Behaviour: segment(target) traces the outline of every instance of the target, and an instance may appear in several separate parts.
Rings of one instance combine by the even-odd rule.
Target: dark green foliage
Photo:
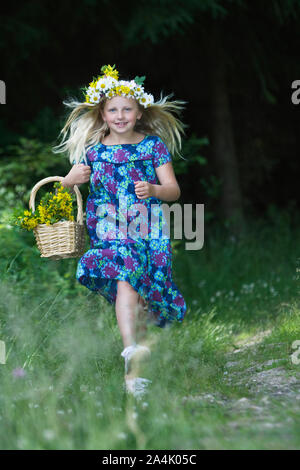
[[[205,137],[200,138],[193,134],[189,138],[183,141],[183,145],[182,152],[184,159],[178,159],[174,161],[174,166],[176,174],[187,174],[193,164],[202,165],[207,165],[207,159],[202,154],[202,148],[209,145],[209,140]]]
[[[36,139],[29,139],[21,136],[18,143],[13,145],[9,145],[4,149],[1,150],[0,178],[2,195],[0,205],[0,210],[8,209],[17,206],[28,206],[29,199],[32,188],[38,181],[49,176],[65,176],[70,169],[70,165],[66,157],[61,154],[54,154],[51,149],[52,145],[40,141]],[[48,183],[38,190],[37,197],[39,198],[44,192],[48,190]]]
[[[21,137],[40,142],[40,153],[45,151],[49,143],[56,139],[67,114],[62,104],[63,99],[75,96],[81,100],[80,93],[104,63],[113,63],[126,77],[147,78],[147,88],[156,95],[162,88],[165,92],[174,91],[176,98],[182,98],[189,102],[189,108],[184,118],[189,127],[189,136],[211,136],[211,108],[210,83],[212,72],[209,61],[215,54],[210,42],[213,25],[220,32],[228,76],[228,86],[235,137],[241,169],[245,204],[260,209],[274,200],[279,203],[277,189],[284,173],[285,183],[282,204],[295,197],[296,177],[298,169],[296,133],[297,127],[296,107],[290,104],[290,82],[298,78],[300,71],[298,59],[298,25],[300,6],[299,0],[188,0],[142,0],[119,4],[113,9],[110,1],[83,0],[75,9],[70,0],[58,3],[30,0],[22,5],[7,5],[1,14],[0,54],[4,65],[1,78],[5,81],[7,88],[7,106],[0,106],[0,157],[6,165],[6,156],[15,159],[16,151],[7,149],[7,144],[18,145]],[[67,166],[51,154],[52,166],[45,168],[45,163],[37,157],[37,171],[31,168],[30,175],[23,177],[22,160],[19,177],[8,164],[6,179],[29,188],[39,175],[60,174]],[[195,164],[185,165],[182,159],[175,162],[178,173],[186,176],[187,188],[192,188],[199,183],[199,171],[194,172]],[[206,181],[214,181],[209,146],[199,155],[208,161],[205,169],[202,159],[197,160]],[[188,143],[183,157],[192,162]],[[2,200],[12,199],[5,188]],[[194,199],[194,194],[185,189],[187,199]],[[261,142],[258,149],[255,142]]]

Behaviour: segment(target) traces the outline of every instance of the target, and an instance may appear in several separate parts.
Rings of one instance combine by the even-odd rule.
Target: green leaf
[[[146,78],[146,76],[141,76],[143,77],[136,76],[134,80],[138,85],[142,85]]]

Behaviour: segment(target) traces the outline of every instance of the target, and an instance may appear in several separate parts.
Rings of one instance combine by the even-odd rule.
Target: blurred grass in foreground
[[[211,232],[199,252],[179,250],[174,259],[173,278],[187,301],[188,309],[184,323],[174,325],[169,329],[149,328],[149,334],[154,340],[151,362],[145,365],[144,372],[153,382],[148,395],[139,403],[126,396],[123,387],[124,362],[121,357],[122,343],[113,308],[105,299],[79,285],[75,278],[77,260],[49,261],[40,258],[31,235],[19,233],[3,224],[1,228],[0,265],[1,272],[0,309],[1,340],[6,343],[6,364],[0,364],[1,389],[0,394],[0,449],[247,449],[300,448],[300,432],[296,425],[299,415],[297,403],[283,407],[284,398],[273,406],[273,420],[281,421],[288,413],[291,419],[289,427],[264,429],[255,422],[251,426],[240,413],[230,413],[222,404],[214,403],[205,407],[202,402],[186,400],[201,394],[221,394],[231,400],[249,396],[248,388],[224,381],[226,353],[236,350],[238,341],[246,341],[261,331],[271,329],[271,335],[263,341],[285,343],[280,350],[286,359],[284,366],[292,374],[300,368],[289,361],[290,343],[300,337],[299,279],[298,272],[300,223],[284,213],[275,218],[253,223],[247,236],[239,241],[227,237],[219,231]],[[258,358],[262,362],[267,357],[263,351]],[[229,425],[233,420],[240,424],[236,428]]]

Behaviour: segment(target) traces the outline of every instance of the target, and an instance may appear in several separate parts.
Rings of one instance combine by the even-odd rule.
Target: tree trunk
[[[238,235],[244,228],[244,217],[242,203],[242,199],[237,159],[235,147],[229,98],[228,85],[226,79],[226,56],[222,47],[222,35],[218,21],[214,20],[212,27],[212,33],[210,39],[210,57],[211,65],[210,69],[211,77],[211,142],[212,156],[217,175],[221,181],[220,215],[231,233]]]

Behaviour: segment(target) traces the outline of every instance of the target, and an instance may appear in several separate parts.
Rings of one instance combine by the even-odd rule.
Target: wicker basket
[[[41,253],[41,256],[49,259],[57,260],[65,258],[74,258],[81,257],[85,251],[85,228],[83,222],[82,197],[78,187],[74,184],[74,189],[77,200],[77,222],[73,221],[65,221],[57,222],[51,225],[43,224],[38,224],[33,230],[38,248]],[[35,197],[39,188],[45,184],[56,181],[61,181],[65,178],[58,176],[43,178],[32,189],[29,202],[29,207],[34,214],[35,208]]]

